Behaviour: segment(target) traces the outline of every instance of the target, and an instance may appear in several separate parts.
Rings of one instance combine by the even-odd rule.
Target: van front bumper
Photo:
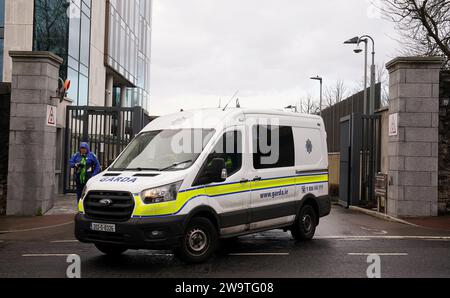
[[[79,213],[75,219],[75,236],[80,242],[87,243],[96,243],[117,245],[131,249],[151,249],[166,250],[178,247],[184,231],[184,216],[170,216],[158,218],[132,218],[125,222],[110,222],[102,220],[97,220],[89,218],[85,214]],[[91,223],[108,224],[115,224],[115,233],[93,231],[91,228]]]

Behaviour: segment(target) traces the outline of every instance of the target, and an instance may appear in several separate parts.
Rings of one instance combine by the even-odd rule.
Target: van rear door
[[[296,150],[296,176],[297,192],[299,200],[308,194],[312,194],[317,197],[326,196],[328,193],[328,172],[327,168],[328,164],[326,159],[328,158],[327,154],[326,143],[322,134],[322,132],[319,128],[297,127],[293,128]]]

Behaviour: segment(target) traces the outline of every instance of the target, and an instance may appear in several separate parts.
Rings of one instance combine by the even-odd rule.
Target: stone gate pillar
[[[50,52],[29,52],[11,51],[12,63],[11,110],[7,200],[7,215],[38,215],[44,213],[52,207],[56,191],[55,179],[56,139],[56,121],[57,113],[55,109],[58,105],[58,99],[52,98],[56,96],[58,85],[59,69],[62,59]]]
[[[437,216],[438,212],[438,141],[439,113],[439,73],[444,60],[439,57],[401,57],[393,60],[386,65],[390,76],[390,104],[389,111],[390,119],[389,128],[390,132],[389,139],[389,189],[387,210],[390,215],[403,217],[426,216]]]

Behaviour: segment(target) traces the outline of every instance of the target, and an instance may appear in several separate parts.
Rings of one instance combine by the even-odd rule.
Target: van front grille
[[[109,221],[127,221],[131,217],[134,207],[134,200],[132,194],[128,192],[124,192],[91,191],[87,195],[84,201],[84,207],[86,215],[90,218],[93,219]]]

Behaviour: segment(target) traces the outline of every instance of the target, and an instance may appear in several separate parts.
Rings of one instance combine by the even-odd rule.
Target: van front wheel
[[[181,241],[180,246],[175,252],[176,256],[186,263],[201,263],[207,260],[214,252],[216,248],[218,235],[215,226],[211,222],[211,221],[205,218],[198,217],[191,220],[186,229]]]
[[[301,209],[297,218],[291,230],[292,235],[295,240],[304,241],[311,240],[314,236],[316,228],[317,219],[317,215],[314,209],[311,205],[305,205]]]

